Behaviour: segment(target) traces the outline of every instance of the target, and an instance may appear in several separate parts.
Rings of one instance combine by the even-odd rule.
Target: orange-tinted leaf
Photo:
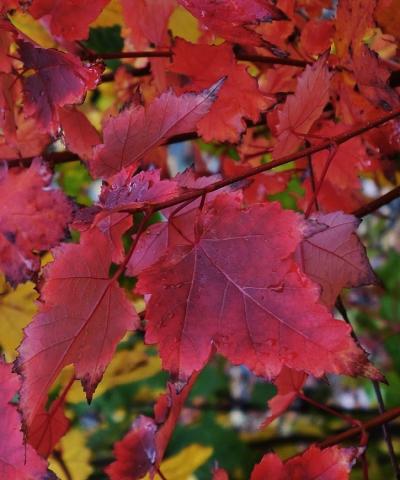
[[[214,140],[235,142],[239,141],[239,135],[247,128],[243,118],[248,118],[254,121],[258,119],[260,112],[267,107],[267,101],[258,89],[257,81],[248,74],[245,66],[238,64],[233,54],[231,46],[227,44],[216,46],[192,44],[178,38],[173,50],[174,55],[172,64],[167,68],[171,71],[181,75],[183,87],[178,90],[183,91],[202,90],[222,77],[227,77],[218,95],[208,114],[198,122],[198,131],[206,141]]]

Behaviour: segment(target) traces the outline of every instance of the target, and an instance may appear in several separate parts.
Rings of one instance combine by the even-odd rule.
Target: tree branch
[[[354,215],[358,217],[361,218],[377,210],[383,206],[387,204],[400,197],[400,186],[397,186],[387,193],[361,207],[353,212],[353,216]]]
[[[285,156],[264,164],[249,169],[245,172],[213,183],[203,188],[187,192],[173,199],[153,204],[154,211],[158,211],[202,196],[206,194],[228,186],[279,166],[289,163],[316,153],[342,144],[355,137],[381,125],[399,116],[400,116],[400,108],[373,121],[369,121],[358,127],[336,136],[320,144],[309,147],[290,155]],[[130,209],[125,210],[123,209],[119,211],[133,213]],[[260,152],[253,155],[254,156],[259,156]]]
[[[363,424],[364,430],[370,430],[380,426],[389,422],[395,419],[400,416],[400,407],[396,407],[389,410],[382,414],[377,416]],[[338,434],[333,435],[322,441],[318,445],[322,448],[326,448],[348,440],[360,434],[362,428],[358,427],[354,427],[347,430]]]
[[[173,50],[150,50],[148,51],[110,52],[98,53],[94,52],[89,55],[93,58],[105,60],[127,58],[173,58]],[[272,56],[256,55],[240,52],[235,53],[236,59],[240,61],[247,61],[255,63],[276,64],[293,66],[303,68],[310,63],[306,61],[290,58],[280,58]]]

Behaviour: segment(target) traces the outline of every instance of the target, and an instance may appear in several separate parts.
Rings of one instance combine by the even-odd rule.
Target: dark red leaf
[[[145,341],[158,344],[163,366],[179,379],[185,379],[205,365],[214,345],[217,351],[236,364],[245,363],[255,374],[270,378],[276,377],[284,366],[320,376],[327,372],[382,378],[378,371],[368,364],[365,354],[356,345],[350,335],[350,326],[333,318],[325,307],[318,303],[319,289],[302,275],[292,257],[301,239],[302,221],[294,212],[283,211],[278,204],[261,204],[242,210],[238,202],[228,195],[220,195],[196,219],[193,236],[169,249],[160,262],[139,275],[138,292],[152,294],[146,309],[147,328]]]
[[[25,41],[18,41],[19,50],[25,68],[34,70],[32,74],[23,78],[23,84],[25,100],[24,109],[26,115],[35,117],[38,126],[54,134],[59,129],[59,121],[58,108],[70,104],[81,103],[88,89],[94,88],[99,80],[99,68],[91,66],[84,66],[79,59],[71,54],[52,49],[43,49]]]
[[[365,249],[356,233],[360,220],[351,215],[347,215],[341,212],[336,212],[328,214],[315,213],[307,221],[308,227],[303,241],[298,248],[297,253],[298,261],[304,272],[314,281],[322,286],[321,300],[329,308],[333,308],[337,297],[343,288],[349,288],[376,283],[376,277],[369,263]]]

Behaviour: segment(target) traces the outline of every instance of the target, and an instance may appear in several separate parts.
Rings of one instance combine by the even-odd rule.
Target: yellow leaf
[[[175,9],[170,18],[168,27],[172,32],[173,36],[177,36],[182,38],[193,43],[197,42],[197,41],[201,34],[199,28],[197,19],[193,16],[185,9],[180,6]]]
[[[91,452],[86,445],[86,438],[84,433],[78,429],[72,429],[61,439],[58,445],[60,447],[62,458],[73,480],[87,480],[87,479],[93,471],[90,461]],[[50,469],[58,476],[60,480],[68,480],[63,469],[58,461],[53,457],[51,457],[49,463]]]
[[[123,350],[116,352],[102,379],[95,392],[95,396],[101,395],[116,386],[142,380],[150,377],[161,371],[161,363],[158,356],[150,356],[148,352],[148,347],[142,344],[138,344],[133,350]],[[82,402],[86,400],[80,382],[75,382],[67,396],[67,401],[74,403]],[[66,384],[71,376],[71,369],[64,369],[60,382]]]
[[[36,311],[36,306],[35,301],[37,297],[37,293],[34,289],[34,285],[31,281],[20,285],[14,290],[5,280],[4,277],[0,277],[0,344],[5,354],[7,361],[13,361],[16,356],[16,349],[22,340],[23,334],[23,329],[31,320]]]
[[[107,5],[98,18],[91,23],[90,27],[111,27],[115,25],[122,25],[123,21],[122,8],[119,0],[111,0],[111,2]]]
[[[192,478],[192,474],[209,459],[213,452],[213,449],[199,444],[192,444],[181,451],[177,454],[165,460],[161,464],[160,469],[165,478],[177,480],[188,480]],[[156,474],[155,479],[157,480],[161,480],[160,476]],[[149,480],[150,478],[148,474],[144,480]]]
[[[10,14],[10,19],[13,25],[37,43],[42,47],[47,48],[51,48],[56,46],[56,43],[48,32],[41,24],[39,21],[34,19],[31,15],[27,13],[23,13],[19,11],[15,11],[11,16]]]

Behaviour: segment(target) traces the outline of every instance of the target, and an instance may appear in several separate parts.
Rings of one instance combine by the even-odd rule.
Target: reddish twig
[[[399,116],[400,116],[400,108],[373,121],[369,121],[358,127],[338,135],[323,143],[306,148],[299,152],[279,158],[270,162],[249,169],[245,172],[232,176],[209,185],[201,189],[197,189],[183,194],[173,199],[157,203],[153,205],[154,211],[158,211],[187,201],[217,190],[261,173],[297,160],[307,156],[333,147],[333,146],[342,144],[355,137],[381,125]],[[129,210],[120,210],[129,212]]]
[[[326,161],[320,178],[317,185],[313,184],[313,190],[311,199],[307,208],[305,212],[305,218],[309,217],[311,211],[314,204],[318,205],[317,201],[318,195],[321,189],[329,168],[333,159],[337,152],[337,146],[333,145],[329,150],[329,155]]]
[[[152,207],[146,211],[147,212],[143,216],[139,224],[137,232],[130,248],[124,259],[113,276],[111,280],[117,280],[124,271],[134,251],[141,236],[145,229],[147,221],[148,221],[153,213]]]
[[[365,429],[362,423],[358,420],[351,417],[351,416],[340,413],[330,407],[319,402],[305,395],[302,391],[298,391],[297,394],[301,399],[317,408],[326,412],[343,420],[347,423],[353,426],[356,426],[360,428],[361,437],[360,441],[360,445],[365,446],[368,441],[368,434]]]
[[[173,58],[173,50],[150,50],[148,51],[111,52],[97,53],[93,52],[90,56],[99,59],[105,60],[127,58]],[[275,64],[293,66],[303,68],[310,63],[306,61],[290,58],[280,58],[273,56],[258,55],[239,52],[235,53],[236,59],[242,61],[247,61],[256,63]]]
[[[333,435],[318,443],[320,448],[325,448],[336,445],[351,439],[361,433],[361,429],[358,425],[345,431],[341,433]],[[400,407],[396,407],[391,409],[380,415],[379,415],[368,421],[363,423],[363,428],[368,431],[372,429],[386,424],[400,416]]]
[[[389,456],[393,469],[395,473],[396,479],[400,480],[400,469],[396,457],[394,450],[391,433],[387,425],[383,423],[382,430],[384,439],[387,446]],[[357,344],[361,346],[357,335],[354,330],[350,320],[348,316],[346,308],[344,304],[340,295],[339,295],[336,302],[336,307],[346,322],[351,328],[351,334]],[[379,382],[375,380],[371,380],[377,399],[378,405],[379,410],[382,415],[386,410]]]
[[[377,210],[383,206],[387,204],[400,197],[400,186],[397,186],[387,193],[361,207],[353,212],[353,216],[354,215],[358,217],[361,218]]]

